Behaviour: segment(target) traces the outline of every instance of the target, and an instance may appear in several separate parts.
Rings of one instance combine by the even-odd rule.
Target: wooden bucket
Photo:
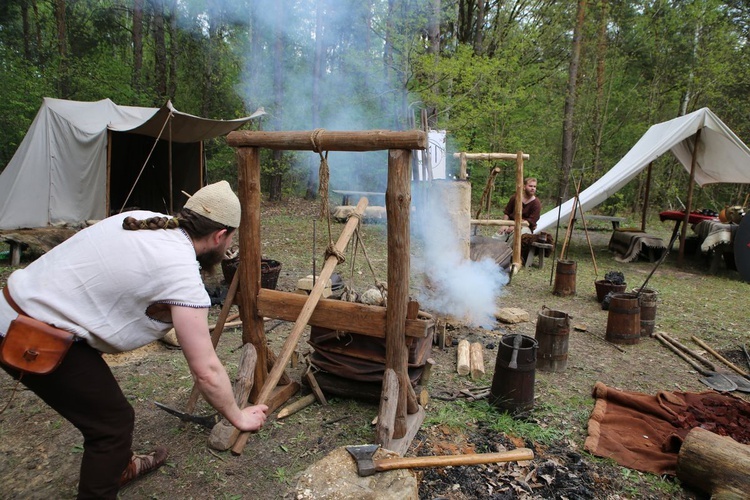
[[[616,293],[621,293],[626,291],[627,283],[620,284],[616,284],[611,282],[607,280],[595,280],[595,287],[597,298],[598,303],[602,303],[607,294],[611,292]]]
[[[567,364],[570,326],[570,316],[563,312],[546,308],[538,313],[535,336],[538,343],[537,368],[542,371],[561,372],[565,370]]]
[[[652,335],[655,329],[655,323],[658,293],[655,289],[644,288],[641,293],[639,298],[640,314],[640,319],[641,337],[648,337]],[[638,292],[638,288],[632,290],[633,294]]]
[[[566,296],[575,295],[576,291],[576,272],[577,266],[575,261],[563,260],[558,260],[557,264],[553,294],[560,296]]]
[[[612,295],[608,311],[608,318],[606,330],[606,340],[616,344],[635,344],[639,342],[641,334],[639,300],[634,293],[618,293]]]
[[[490,396],[490,402],[500,410],[514,414],[532,409],[534,401],[534,393],[535,373],[538,344],[534,338],[521,334],[521,342],[516,359],[517,367],[510,368],[516,334],[505,334],[499,344]]]

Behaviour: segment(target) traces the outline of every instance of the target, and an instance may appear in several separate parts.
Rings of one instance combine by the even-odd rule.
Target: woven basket
[[[261,259],[261,287],[269,289],[276,289],[278,278],[281,270],[282,264],[278,261],[270,259]],[[222,272],[226,283],[230,284],[233,278],[239,264],[239,257],[230,259],[226,259],[221,262]]]

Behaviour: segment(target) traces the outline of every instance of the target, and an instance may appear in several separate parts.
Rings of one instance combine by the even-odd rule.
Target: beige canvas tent
[[[17,151],[0,176],[0,229],[36,228],[61,223],[72,223],[92,219],[100,219],[125,207],[135,207],[163,212],[172,212],[182,207],[186,199],[182,192],[193,193],[204,184],[204,158],[203,141],[227,134],[264,113],[260,111],[248,117],[232,120],[210,120],[179,112],[169,101],[161,108],[120,106],[107,99],[94,102],[84,102],[45,98],[39,111]]]

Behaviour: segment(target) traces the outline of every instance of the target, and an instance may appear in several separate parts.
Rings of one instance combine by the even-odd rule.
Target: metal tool
[[[177,417],[181,420],[186,422],[197,423],[211,430],[220,420],[221,416],[217,413],[210,416],[201,416],[179,411],[156,401],[153,403],[159,408]]]
[[[357,446],[346,446],[347,450],[356,461],[359,476],[369,476],[379,472],[398,469],[425,467],[440,467],[460,465],[471,465],[502,462],[531,460],[535,457],[533,451],[527,448],[520,448],[504,452],[457,455],[406,457],[374,459],[374,455],[380,445],[361,445]]]
[[[665,335],[656,332],[653,336],[676,354],[691,365],[694,369],[704,376],[700,381],[707,386],[720,392],[731,392],[738,389],[736,382],[726,374],[705,369],[686,355],[681,349],[702,362],[708,367],[716,367],[706,359]]]

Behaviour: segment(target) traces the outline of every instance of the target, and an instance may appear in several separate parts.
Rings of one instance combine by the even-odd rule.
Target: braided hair
[[[188,209],[183,208],[175,217],[158,216],[140,220],[129,216],[124,219],[122,225],[124,230],[135,230],[150,229],[148,230],[182,228],[193,239],[199,239],[209,235],[214,232],[225,228],[229,234],[236,229],[223,225],[196,213]]]

